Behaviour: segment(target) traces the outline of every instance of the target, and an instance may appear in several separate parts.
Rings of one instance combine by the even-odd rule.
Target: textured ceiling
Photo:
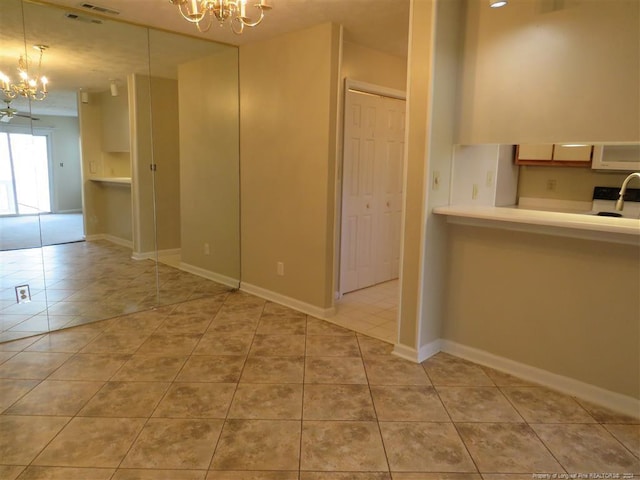
[[[241,35],[234,35],[227,26],[213,25],[209,32],[200,34],[194,26],[183,20],[169,0],[101,0],[85,2],[78,0],[57,0],[34,2],[15,0],[0,0],[0,70],[14,78],[18,58],[25,50],[22,33],[24,27],[28,55],[37,61],[37,52],[31,49],[31,45],[44,44],[50,47],[44,54],[43,71],[50,80],[50,95],[44,102],[32,102],[31,111],[36,114],[75,115],[76,90],[105,91],[112,79],[123,86],[129,73],[149,73],[164,77],[175,77],[177,64],[227,48],[213,41],[229,45],[240,45],[261,40],[329,21],[344,25],[345,40],[399,56],[406,56],[408,31],[409,0],[270,0],[273,7],[259,27],[248,29]],[[116,16],[99,16],[80,7],[83,2],[120,11]],[[17,99],[11,105],[23,112],[30,108],[28,103]],[[83,20],[70,20],[65,16],[69,13],[79,14]],[[148,30],[130,23],[155,27],[165,31]],[[168,33],[177,32],[190,36]]]

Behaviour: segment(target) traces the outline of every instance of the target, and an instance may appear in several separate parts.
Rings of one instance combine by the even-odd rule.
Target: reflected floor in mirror
[[[151,260],[131,260],[131,250],[107,241],[91,241],[49,246],[39,249],[29,249],[0,252],[0,341],[16,339],[48,331],[79,325],[138,311],[147,310],[155,306],[171,304],[228,291],[228,287],[163,264],[158,264],[158,291],[156,291],[156,277],[155,262]],[[32,300],[25,303],[18,303],[16,287],[29,286],[27,294]]]
[[[611,474],[610,478],[635,478],[640,471],[640,422],[442,352],[419,365],[392,355],[392,345],[238,291],[119,317],[0,345],[0,478],[14,480],[53,478],[69,480],[180,479],[203,480],[462,480],[531,479],[533,473],[572,479],[567,474]]]

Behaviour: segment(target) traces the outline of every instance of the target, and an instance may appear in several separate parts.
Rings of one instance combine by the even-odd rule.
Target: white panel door
[[[400,238],[401,228],[402,202],[405,108],[405,104],[403,100],[385,97],[380,97],[380,131],[378,136],[380,140],[379,155],[379,164],[376,169],[379,174],[378,195],[380,218],[377,234],[376,269],[375,284],[399,277]]]
[[[375,142],[375,135],[377,120],[377,97],[349,92],[346,98],[345,109],[345,125],[343,179],[342,228],[341,251],[341,286],[343,292],[357,289],[374,283],[375,269],[374,265],[375,237],[374,233],[376,229],[374,188]]]
[[[404,141],[404,101],[350,91],[346,93],[345,106],[342,215],[340,292],[345,293],[398,277],[399,272],[400,228],[402,201],[402,176]]]

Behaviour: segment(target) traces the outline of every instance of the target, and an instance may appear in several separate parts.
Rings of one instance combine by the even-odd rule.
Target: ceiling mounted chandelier
[[[252,6],[258,10],[259,16],[255,21],[247,16],[247,0],[169,0],[171,4],[177,6],[183,17],[188,21],[195,24],[200,32],[207,32],[212,26],[214,16],[218,21],[221,26],[230,18],[231,28],[235,34],[242,34],[245,27],[254,27],[261,23],[265,15],[265,11],[272,9],[266,0],[254,0],[258,2]]]
[[[0,71],[0,88],[5,98],[14,99],[19,95],[32,100],[40,101],[45,99],[47,95],[47,87],[48,81],[46,77],[41,74],[42,59],[44,51],[49,47],[46,45],[34,45],[33,48],[39,51],[39,56],[37,68],[37,73],[34,77],[29,75],[30,68],[32,63],[30,58],[26,55],[20,55],[18,62],[18,73],[19,79],[17,83],[11,83],[10,77]]]

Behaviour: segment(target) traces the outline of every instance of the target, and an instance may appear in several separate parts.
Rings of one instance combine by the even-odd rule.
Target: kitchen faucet
[[[619,193],[619,197],[614,208],[618,211],[622,211],[624,206],[624,195],[626,191],[627,185],[632,178],[636,176],[640,180],[640,172],[634,172],[627,176],[622,185]]]

